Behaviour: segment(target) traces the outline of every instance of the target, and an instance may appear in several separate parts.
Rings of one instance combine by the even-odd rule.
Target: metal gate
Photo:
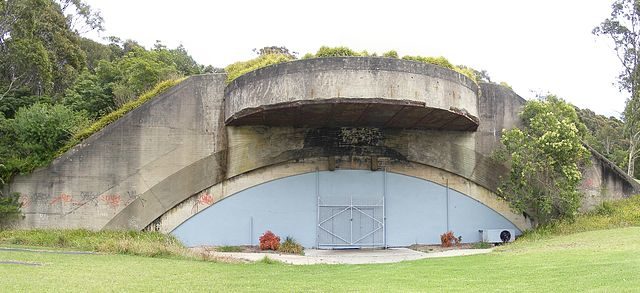
[[[317,248],[351,248],[374,247],[386,247],[385,232],[385,200],[384,191],[380,194],[340,195],[322,195],[318,194],[317,241]]]

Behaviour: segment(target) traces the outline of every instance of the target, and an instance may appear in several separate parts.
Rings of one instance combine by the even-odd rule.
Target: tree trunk
[[[637,143],[632,140],[630,142],[629,152],[628,163],[628,172],[627,170],[628,175],[634,178],[635,164],[636,154],[636,144]]]

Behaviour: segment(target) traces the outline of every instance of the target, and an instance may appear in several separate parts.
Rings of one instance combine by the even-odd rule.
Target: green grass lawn
[[[298,266],[279,264],[236,264],[216,263],[186,259],[158,258],[124,255],[70,255],[43,253],[0,251],[0,260],[13,260],[46,263],[38,267],[18,265],[0,264],[0,282],[3,292],[28,291],[263,291],[271,290],[282,291],[435,291],[608,291],[612,292],[640,290],[640,226],[616,229],[593,231],[561,236],[550,236],[543,239],[529,239],[497,249],[491,254],[440,259],[429,259],[391,264],[369,265],[326,265]]]

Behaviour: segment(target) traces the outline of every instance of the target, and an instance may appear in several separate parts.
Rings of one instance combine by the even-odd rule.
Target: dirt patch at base
[[[477,247],[477,243],[464,243],[462,244],[456,245],[448,247],[443,247],[440,245],[435,245],[415,244],[410,246],[407,248],[417,251],[428,253],[440,252],[452,250],[469,249],[481,249],[492,248],[495,246],[487,243],[488,247]]]

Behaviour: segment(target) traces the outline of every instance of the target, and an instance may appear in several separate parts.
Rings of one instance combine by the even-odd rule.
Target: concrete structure
[[[511,90],[495,84],[476,84],[465,76],[439,66],[388,58],[348,57],[309,59],[275,65],[246,74],[226,86],[224,74],[194,76],[111,124],[53,162],[50,166],[13,180],[10,191],[21,192],[26,218],[17,225],[28,228],[36,227],[156,230],[174,234],[190,245],[208,244],[219,245],[256,244],[260,234],[269,229],[282,236],[292,236],[308,247],[404,246],[416,243],[439,243],[439,235],[450,229],[465,242],[479,241],[478,229],[514,229],[519,232],[531,226],[529,220],[511,210],[508,204],[495,194],[500,178],[508,170],[491,156],[503,129],[518,126],[518,112],[525,101]],[[605,199],[626,197],[638,189],[638,184],[594,151],[593,164],[584,172],[585,210]]]

